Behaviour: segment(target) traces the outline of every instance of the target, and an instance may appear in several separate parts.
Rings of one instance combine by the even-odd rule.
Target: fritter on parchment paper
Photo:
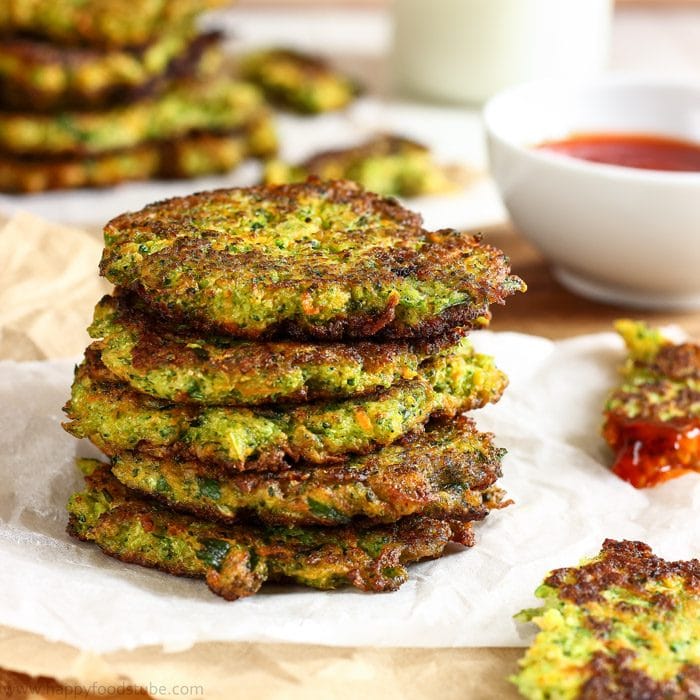
[[[409,576],[405,565],[422,559],[440,557],[450,541],[470,546],[474,543],[470,524],[437,520],[420,516],[405,518],[392,525],[329,528],[243,525],[223,526],[175,513],[129,492],[113,477],[108,468],[98,462],[83,460],[80,467],[86,472],[86,490],[73,495],[68,505],[70,534],[83,540],[94,542],[107,554],[123,561],[158,569],[176,575],[203,578],[211,590],[230,601],[256,593],[265,581],[293,582],[320,589],[332,589],[350,585],[363,590],[380,592],[396,590]]]
[[[576,567],[558,569],[550,573],[535,594],[544,600],[542,608],[523,611],[518,617],[523,621],[532,621],[541,629],[520,664],[520,672],[512,679],[524,696],[533,700],[697,700],[700,696],[700,564],[698,560],[668,562],[654,555],[648,546],[640,542],[605,540],[600,554]]]

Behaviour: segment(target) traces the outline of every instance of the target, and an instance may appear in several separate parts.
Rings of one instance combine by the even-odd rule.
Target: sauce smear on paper
[[[614,419],[610,415],[604,431],[606,440],[618,451],[613,471],[616,475],[638,488],[651,487],[700,468],[700,421],[682,428],[645,421],[629,421]]]
[[[549,151],[592,162],[642,169],[684,172],[700,172],[700,144],[689,141],[651,134],[627,133],[578,133],[561,140],[547,141],[535,147],[541,150]]]

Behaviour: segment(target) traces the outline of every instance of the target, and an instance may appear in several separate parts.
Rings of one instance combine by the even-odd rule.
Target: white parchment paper
[[[360,646],[517,646],[527,642],[511,618],[515,612],[536,602],[531,593],[549,569],[575,563],[583,556],[597,552],[604,537],[642,539],[665,557],[688,558],[700,553],[700,477],[692,474],[647,491],[637,491],[608,472],[610,456],[598,435],[604,394],[617,379],[616,368],[624,356],[621,342],[612,334],[593,335],[555,343],[529,335],[481,333],[473,335],[480,348],[495,355],[512,380],[503,401],[476,414],[480,428],[495,431],[500,444],[508,448],[502,483],[516,503],[477,527],[478,545],[470,550],[455,549],[446,558],[413,566],[410,581],[394,594],[372,595],[349,590],[327,593],[292,587],[268,587],[252,598],[228,603],[210,593],[203,583],[177,578],[107,559],[96,547],[71,540],[65,533],[65,501],[82,482],[73,465],[75,454],[91,452],[60,429],[61,407],[68,395],[73,365],[68,362],[0,363],[0,620],[0,624],[27,630],[98,653],[158,643],[169,649],[184,648],[198,641],[271,641]]]

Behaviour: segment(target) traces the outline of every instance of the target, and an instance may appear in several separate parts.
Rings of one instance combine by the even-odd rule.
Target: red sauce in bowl
[[[630,133],[579,133],[562,140],[549,141],[536,145],[537,149],[554,152],[593,162],[642,169],[684,172],[700,172],[700,144],[659,135]]]

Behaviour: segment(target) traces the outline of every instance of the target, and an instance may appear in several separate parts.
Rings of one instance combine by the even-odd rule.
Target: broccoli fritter
[[[691,471],[700,471],[700,345],[690,342],[675,344],[663,337],[660,331],[651,328],[640,322],[621,320],[616,323],[616,328],[625,340],[630,355],[623,368],[623,384],[608,397],[605,407],[604,437],[617,454],[614,472],[637,487],[652,486]]]
[[[297,341],[271,341],[258,343],[233,339],[227,336],[206,336],[149,314],[137,298],[126,294],[105,297],[98,303],[89,333],[94,338],[101,338],[101,359],[110,371],[142,393],[175,402],[220,405],[257,405],[265,403],[298,402],[359,396],[417,376],[421,362],[444,347],[448,353],[454,346],[454,340],[444,339],[434,347],[404,342],[371,342],[314,344]]]
[[[483,325],[490,303],[501,302],[511,293],[525,289],[521,279],[510,275],[507,257],[474,237],[451,230],[427,232],[421,228],[421,217],[401,207],[395,200],[378,197],[347,181],[323,182],[314,179],[302,184],[217,190],[159,202],[113,219],[104,229],[105,247],[100,272],[117,285],[137,292],[150,306],[168,317],[208,331],[217,331],[256,340],[276,333],[299,338],[339,339],[345,337],[436,337],[456,326]]]
[[[0,151],[28,156],[32,154],[43,157],[65,155],[86,155],[135,147],[152,140],[173,140],[194,131],[225,132],[240,128],[252,121],[263,109],[262,97],[255,86],[232,80],[224,75],[208,79],[178,81],[163,94],[103,111],[62,112],[58,115],[19,113],[0,113]]]
[[[173,404],[138,393],[110,373],[102,363],[95,347],[88,348],[85,361],[77,368],[71,398],[65,409],[71,421],[64,426],[73,436],[89,439],[109,456],[136,449],[158,457],[183,457],[220,465],[229,469],[285,469],[290,462],[303,461],[320,464],[343,461],[347,455],[368,453],[422,427],[433,414],[450,415],[498,400],[507,383],[506,376],[495,367],[490,357],[476,354],[466,345],[456,347],[453,355],[439,356],[422,368],[420,376],[410,381],[404,381],[371,395],[336,402],[304,404],[288,408],[276,407],[254,409]]]
[[[151,179],[181,179],[226,172],[236,167],[250,152],[251,145],[248,127],[228,134],[219,134],[202,132],[184,136],[174,141],[153,142],[133,148],[93,156],[44,159],[32,159],[17,157],[0,157],[0,192],[37,192],[57,189],[87,187],[104,187],[128,181]],[[257,121],[249,126],[255,130],[260,127]]]
[[[654,555],[648,546],[639,542],[606,540],[598,556],[576,567],[554,570],[535,593],[545,601],[543,607],[524,611],[518,616],[522,621],[534,621],[541,630],[520,664],[520,672],[512,679],[524,696],[533,700],[688,700],[700,697],[700,564],[698,560],[668,562]]]
[[[229,475],[196,462],[154,459],[138,453],[122,453],[112,459],[112,472],[125,486],[153,497],[172,507],[205,518],[229,523],[252,517],[268,523],[319,525],[346,524],[359,517],[381,522],[393,522],[408,515],[419,514],[441,519],[470,521],[484,519],[490,507],[497,507],[501,499],[500,490],[490,488],[499,476],[503,451],[493,446],[492,435],[479,433],[471,420],[461,417],[453,421],[431,424],[424,433],[415,434],[372,454],[354,458],[342,465],[311,469],[306,465],[275,474],[255,472]]]
[[[82,540],[95,542],[106,554],[126,562],[159,569],[171,574],[203,578],[214,593],[230,600],[255,594],[265,581],[293,582],[320,589],[332,589],[350,585],[365,591],[393,591],[408,579],[406,565],[422,559],[439,557],[450,542],[472,546],[473,537],[469,523],[457,523],[418,516],[403,519],[393,525],[330,528],[238,525],[224,526],[173,513],[130,493],[110,473],[108,467],[84,461],[87,489],[73,495],[69,503],[69,533]]]
[[[97,109],[132,101],[162,90],[171,79],[193,75],[212,77],[223,65],[223,53],[218,45],[220,36],[214,32],[193,37],[192,29],[163,35],[152,43],[140,48],[105,51],[85,48],[67,48],[21,37],[8,38],[0,42],[0,102],[5,109],[33,112],[42,111]]]
[[[443,166],[435,162],[428,147],[396,135],[379,135],[358,146],[316,154],[299,165],[292,166],[276,159],[266,162],[264,177],[266,184],[280,184],[304,181],[310,174],[326,180],[345,179],[356,182],[369,191],[382,195],[392,195],[410,197],[450,192],[460,187],[465,179],[463,171],[453,166]]]
[[[243,58],[241,68],[241,76],[258,85],[270,101],[277,105],[297,112],[310,114],[330,111],[340,109],[348,105],[358,94],[358,85],[349,78],[335,70],[322,58],[287,49],[271,49],[257,52]]]
[[[18,34],[47,39],[58,44],[95,46],[107,48],[139,47],[155,40],[165,32],[178,30],[187,26],[203,11],[223,6],[229,0],[140,0],[136,3],[131,0],[3,0],[0,4],[0,35]]]

